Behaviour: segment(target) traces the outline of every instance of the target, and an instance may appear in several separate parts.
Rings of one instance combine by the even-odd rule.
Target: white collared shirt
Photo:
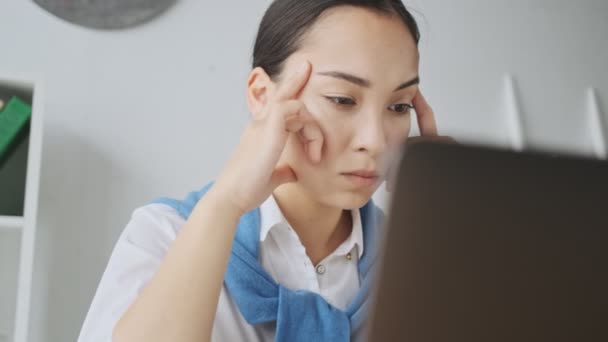
[[[185,221],[174,209],[162,204],[150,204],[135,210],[130,221],[116,244],[95,295],[79,336],[78,342],[110,342],[114,326],[143,288],[153,277],[171,244],[175,239]],[[298,236],[284,218],[274,198],[270,196],[260,207],[261,220],[259,257],[262,265],[271,276],[282,285],[295,290],[308,290],[319,294],[335,307],[345,309],[356,294],[360,286],[357,262],[363,253],[363,236],[359,210],[351,210],[353,226],[352,233],[336,250],[317,265],[312,265]],[[256,326],[249,325],[240,313],[236,304],[224,286],[221,291],[212,333],[212,342],[233,341],[274,341],[275,322]],[[359,339],[359,335],[352,338]]]

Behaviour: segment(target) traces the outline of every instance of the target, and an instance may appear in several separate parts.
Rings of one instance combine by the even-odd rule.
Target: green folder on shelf
[[[16,97],[12,97],[4,107],[0,111],[0,167],[11,152],[13,148],[21,139],[24,134],[19,134],[24,131],[31,116],[32,107]]]

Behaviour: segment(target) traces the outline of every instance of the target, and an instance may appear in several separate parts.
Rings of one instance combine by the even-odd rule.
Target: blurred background
[[[248,119],[244,93],[257,25],[270,0],[228,2],[216,1],[179,0],[163,14],[139,26],[121,30],[98,30],[76,25],[54,16],[32,1],[4,0],[0,6],[0,78],[4,75],[29,75],[43,84],[45,96],[41,111],[44,117],[39,193],[28,341],[75,341],[116,239],[128,221],[133,210],[160,195],[181,196],[214,178],[232,151]],[[435,110],[441,133],[465,141],[510,148],[525,148],[600,157],[605,154],[608,90],[608,0],[460,0],[405,0],[421,25],[421,86]],[[8,243],[0,244],[0,269],[12,269]],[[382,190],[375,195],[380,203],[386,203],[386,194]],[[2,282],[15,281],[15,277],[3,275]],[[7,196],[0,187],[0,197]]]

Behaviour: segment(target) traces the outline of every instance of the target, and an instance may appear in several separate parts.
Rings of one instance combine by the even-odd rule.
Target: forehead
[[[403,22],[396,14],[386,14],[366,9],[349,6],[339,6],[326,11],[304,36],[299,49],[290,59],[296,59],[305,58],[311,62],[316,69],[336,69],[357,74],[372,80],[379,79],[386,81],[403,82],[405,78],[417,76],[419,57],[418,50],[412,35]]]

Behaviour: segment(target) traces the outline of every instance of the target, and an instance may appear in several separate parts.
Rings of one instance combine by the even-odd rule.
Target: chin
[[[337,208],[341,208],[347,210],[358,209],[366,205],[370,200],[375,191],[377,187],[372,190],[339,190],[333,191],[329,193],[325,193],[323,197],[325,202],[329,205]]]

